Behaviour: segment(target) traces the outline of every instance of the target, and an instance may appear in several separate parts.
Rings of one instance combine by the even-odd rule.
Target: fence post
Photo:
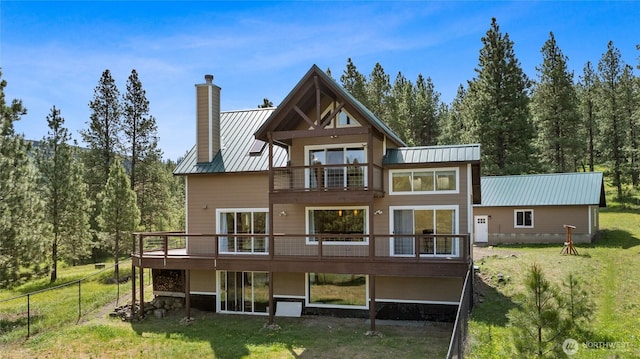
[[[82,315],[81,308],[81,280],[78,280],[78,320],[76,324],[80,321]]]
[[[27,325],[28,329],[27,334],[27,338],[31,337],[30,336],[30,294],[27,294]]]

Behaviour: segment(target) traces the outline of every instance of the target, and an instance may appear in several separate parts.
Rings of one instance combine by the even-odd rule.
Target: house
[[[492,244],[503,243],[564,243],[567,232],[565,225],[575,226],[572,232],[572,240],[577,243],[589,243],[599,231],[599,207],[606,207],[603,174],[598,172],[586,172],[584,173],[563,173],[505,176],[490,176],[481,178],[482,194],[482,204],[474,204],[475,242]]]
[[[270,324],[276,315],[325,314],[369,317],[373,330],[376,318],[439,318],[455,313],[472,260],[471,252],[473,203],[480,203],[480,145],[409,147],[381,121],[314,64],[277,108],[220,112],[220,88],[213,83],[213,76],[205,75],[205,83],[196,85],[197,133],[196,144],[174,171],[186,180],[186,233],[139,233],[134,236],[133,270],[143,282],[144,268],[153,268],[154,294],[184,296],[187,309],[196,304],[223,313],[237,313],[269,316]],[[143,285],[137,290],[133,282],[133,294],[144,295]]]

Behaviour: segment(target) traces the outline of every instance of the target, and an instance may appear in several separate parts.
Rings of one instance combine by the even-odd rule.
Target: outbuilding
[[[575,243],[590,243],[599,231],[599,208],[606,207],[603,174],[599,172],[581,172],[579,173],[562,173],[506,176],[486,176],[481,178],[482,203],[474,205],[474,230],[475,242],[492,244],[507,243],[563,243],[566,238],[566,225],[576,226],[571,235]]]

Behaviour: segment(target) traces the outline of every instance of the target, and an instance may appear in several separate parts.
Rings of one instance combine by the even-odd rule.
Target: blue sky
[[[222,110],[256,108],[265,96],[277,105],[312,65],[331,69],[334,78],[339,78],[350,56],[359,70],[367,76],[378,61],[393,80],[399,71],[413,82],[420,73],[432,79],[443,100],[449,104],[458,87],[474,77],[482,38],[488,29],[492,17],[496,17],[502,33],[508,33],[514,44],[516,56],[530,79],[537,79],[536,67],[541,63],[540,50],[552,30],[577,79],[587,61],[597,65],[610,39],[621,52],[625,63],[636,67],[640,53],[634,46],[640,43],[640,2],[613,1],[609,2],[452,1],[370,2],[323,1],[314,2],[100,1],[13,1],[1,0],[0,5],[0,65],[3,77],[8,83],[5,93],[7,100],[20,98],[29,111],[16,126],[28,139],[40,139],[47,133],[46,118],[52,106],[59,108],[74,137],[80,141],[79,130],[86,128],[90,112],[88,106],[102,72],[110,69],[122,94],[131,69],[136,69],[150,100],[151,113],[157,120],[161,147],[166,158],[177,159],[195,143],[195,83],[202,83],[204,74],[211,73],[222,90]]]

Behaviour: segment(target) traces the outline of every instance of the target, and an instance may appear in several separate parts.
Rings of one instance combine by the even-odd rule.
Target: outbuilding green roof
[[[268,147],[265,143],[261,148],[261,143],[257,143],[253,134],[260,125],[274,112],[273,108],[220,112],[220,124],[222,148],[216,155],[211,162],[197,162],[197,151],[195,145],[178,165],[173,172],[177,175],[215,173],[268,171]],[[283,166],[287,160],[286,150],[278,146],[274,146],[274,166]],[[255,151],[256,147],[261,151]]]
[[[604,191],[603,174],[599,172],[563,173],[505,176],[486,176],[481,178],[482,198],[482,203],[475,206],[480,207],[529,206],[595,205],[606,208],[606,203]]]

